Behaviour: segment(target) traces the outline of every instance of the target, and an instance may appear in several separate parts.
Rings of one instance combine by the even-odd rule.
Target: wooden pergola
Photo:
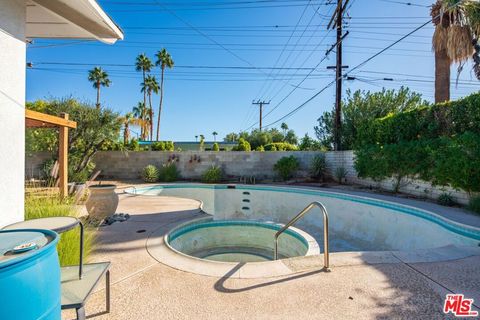
[[[25,109],[25,123],[27,128],[58,128],[59,132],[59,148],[58,152],[59,172],[59,186],[60,196],[64,197],[68,195],[68,132],[69,128],[75,129],[77,126],[77,122],[69,120],[69,114],[63,113],[58,117],[38,112],[31,110]]]

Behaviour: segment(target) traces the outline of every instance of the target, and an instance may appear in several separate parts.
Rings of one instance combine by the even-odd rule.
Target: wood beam
[[[68,133],[69,127],[65,126],[61,126],[59,129],[59,182],[60,196],[63,198],[68,196]],[[65,121],[69,121],[69,115],[65,113],[62,113],[61,116]]]
[[[62,117],[58,117],[47,114],[42,113],[27,109],[25,109],[26,124],[28,128],[29,123],[36,127],[50,127],[54,126],[71,128],[75,129],[77,127],[77,123],[74,121],[68,120],[68,116],[66,119]]]

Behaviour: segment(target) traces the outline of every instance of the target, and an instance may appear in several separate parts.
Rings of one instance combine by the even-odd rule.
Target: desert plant
[[[326,168],[327,164],[326,163],[326,159],[324,154],[318,154],[312,159],[310,167],[310,174],[312,178],[316,179],[323,180],[325,176]]]
[[[212,147],[212,150],[215,151],[220,151],[220,149],[218,143],[215,142]]]
[[[142,171],[142,175],[141,175],[144,182],[148,182],[152,183],[153,182],[157,182],[159,179],[159,171],[157,167],[153,165],[147,165]]]
[[[218,166],[212,165],[212,167],[205,171],[202,176],[202,181],[205,183],[217,183],[221,181],[223,177],[223,173],[222,168]]]
[[[453,206],[457,203],[456,202],[451,194],[447,193],[442,193],[437,199],[437,203],[443,206]]]
[[[180,174],[175,164],[173,163],[169,163],[162,165],[162,166],[159,171],[159,181],[164,182],[171,182],[179,180],[180,176]]]
[[[25,198],[25,219],[27,220],[39,218],[63,216],[79,216],[75,206],[69,203],[68,199],[66,200],[61,200],[57,197],[53,195],[52,196],[40,197],[33,194]],[[58,254],[61,266],[72,265],[78,265],[79,261],[79,242],[80,238],[79,229],[75,228],[62,234],[57,247]],[[84,240],[84,257],[85,261],[88,261],[88,257],[93,248],[94,242],[94,234],[93,230],[87,227],[85,229]]]
[[[335,177],[338,183],[342,184],[348,173],[345,167],[341,166],[335,169]]]
[[[469,202],[468,209],[473,212],[480,214],[480,196],[475,196],[477,197],[472,197]]]
[[[298,160],[295,156],[291,156],[287,157],[283,157],[277,161],[278,162],[274,165],[274,169],[284,181],[288,180],[294,176],[296,172],[299,168],[300,164]]]

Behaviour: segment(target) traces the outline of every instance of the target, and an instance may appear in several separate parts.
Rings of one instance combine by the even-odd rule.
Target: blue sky
[[[175,62],[174,70],[167,70],[162,118],[162,140],[193,141],[195,135],[204,134],[208,140],[212,140],[212,132],[217,131],[221,137],[230,132],[244,130],[258,122],[258,107],[251,105],[252,99],[272,100],[265,110],[264,126],[274,122],[307,100],[334,79],[334,71],[325,68],[335,64],[335,52],[331,53],[302,84],[292,91],[311,70],[291,68],[313,68],[322,60],[327,49],[334,43],[335,31],[328,31],[326,25],[335,5],[328,5],[328,0],[202,0],[154,1],[103,0],[99,2],[125,32],[125,39],[112,46],[88,41],[36,39],[27,51],[27,61],[33,62],[33,68],[27,70],[27,100],[55,97],[73,96],[94,102],[95,91],[87,80],[87,71],[97,65],[103,67],[109,74],[112,81],[111,87],[102,89],[102,104],[122,114],[130,111],[144,97],[140,92],[141,73],[135,72],[133,65],[138,54],[144,52],[154,60],[154,53],[164,47],[169,51]],[[404,1],[376,0],[350,0],[351,5],[345,19],[345,29],[350,32],[344,43],[344,65],[353,68],[389,44],[428,20],[430,1],[416,1],[407,6]],[[425,99],[433,100],[434,60],[431,51],[432,26],[428,25],[389,50],[350,74],[360,80],[344,81],[344,89],[378,91],[383,87],[397,88],[403,85],[423,94]],[[335,95],[333,85],[284,121],[301,136],[307,133],[314,137],[313,127],[321,113],[332,108]],[[464,68],[458,87],[452,80],[452,99],[464,96],[479,89],[468,63]],[[159,99],[157,95],[153,103],[156,112]],[[262,69],[265,67],[287,68],[282,70]],[[159,68],[152,71],[159,79]],[[452,66],[452,77],[456,76],[456,69]],[[384,81],[388,77],[395,81]]]

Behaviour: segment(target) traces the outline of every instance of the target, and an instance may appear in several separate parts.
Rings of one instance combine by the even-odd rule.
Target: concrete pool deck
[[[102,283],[86,304],[86,316],[98,319],[276,319],[292,318],[319,319],[441,319],[448,318],[442,312],[443,301],[446,293],[463,293],[466,297],[475,299],[475,305],[480,307],[480,256],[474,252],[469,256],[444,262],[404,262],[399,259],[368,261],[375,253],[356,253],[356,263],[342,264],[340,258],[335,259],[332,254],[332,273],[322,272],[316,263],[303,265],[304,270],[292,275],[261,279],[238,279],[233,276],[241,266],[226,271],[223,277],[212,277],[176,270],[161,263],[151,257],[147,249],[147,239],[153,235],[159,237],[178,224],[204,215],[199,211],[199,202],[181,198],[134,196],[122,195],[117,213],[130,213],[131,217],[128,221],[100,228],[96,250],[91,258],[92,262],[101,261],[112,261],[112,308],[110,314],[105,314],[104,291]],[[63,312],[64,319],[75,318],[71,312]]]

